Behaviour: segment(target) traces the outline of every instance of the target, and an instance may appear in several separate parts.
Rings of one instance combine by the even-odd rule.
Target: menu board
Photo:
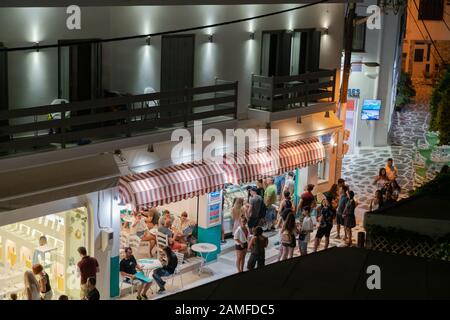
[[[221,223],[222,203],[222,192],[220,191],[216,191],[218,192],[213,192],[208,194],[207,211],[207,226],[210,227],[217,225]]]

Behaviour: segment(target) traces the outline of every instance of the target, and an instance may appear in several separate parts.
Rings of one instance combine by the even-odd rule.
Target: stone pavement
[[[359,154],[346,155],[343,162],[343,170],[342,175],[350,187],[356,193],[356,198],[360,204],[359,209],[360,214],[369,209],[370,202],[377,188],[373,184],[373,179],[377,175],[380,168],[384,167],[387,159],[392,158],[399,171],[399,175],[398,182],[402,189],[401,198],[407,197],[409,191],[413,189],[414,175],[414,166],[415,146],[417,139],[423,141],[426,132],[428,128],[428,123],[429,119],[427,103],[418,103],[406,106],[399,112],[394,112],[392,122],[392,126],[390,135],[391,141],[391,145],[383,148],[377,147],[360,150]]]

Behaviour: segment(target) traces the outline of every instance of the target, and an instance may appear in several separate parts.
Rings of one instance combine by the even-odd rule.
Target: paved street
[[[427,131],[429,118],[428,113],[428,105],[425,103],[417,103],[404,107],[401,112],[394,112],[391,133],[391,146],[382,148],[375,148],[360,150],[359,154],[348,155],[344,158],[343,171],[343,177],[355,192],[360,203],[360,210],[368,210],[370,201],[375,192],[376,188],[373,184],[373,179],[378,173],[379,169],[385,166],[386,159],[390,157],[394,159],[395,164],[399,170],[399,177],[398,182],[402,189],[401,197],[405,197],[413,187],[413,163],[415,146],[417,139],[424,139],[424,135]]]

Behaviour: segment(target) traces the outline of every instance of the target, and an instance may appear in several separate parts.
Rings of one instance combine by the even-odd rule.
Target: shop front
[[[23,298],[24,286],[24,271],[31,270],[32,264],[40,263],[49,276],[54,299],[63,294],[72,299],[80,299],[80,281],[76,265],[80,258],[77,249],[82,246],[87,248],[89,254],[98,259],[101,271],[98,275],[98,286],[103,298],[110,298],[109,286],[110,278],[108,272],[110,263],[109,256],[105,257],[98,245],[98,237],[113,209],[115,188],[120,173],[112,155],[102,155],[41,166],[5,172],[0,172],[1,179],[10,183],[1,185],[0,212],[0,299],[9,299],[12,293],[16,293],[19,298]]]
[[[123,204],[126,209],[122,211],[121,249],[130,246],[138,259],[154,258],[158,254],[156,246],[150,251],[145,233],[157,235],[159,227],[163,226],[168,213],[171,220],[171,227],[180,222],[179,226],[183,225],[182,235],[173,249],[189,255],[191,245],[196,242],[213,244],[217,249],[208,256],[208,260],[213,260],[220,251],[222,196],[222,191],[224,184],[223,172],[220,166],[216,164],[203,162],[198,164],[193,163],[174,165],[145,172],[126,175],[121,178],[119,184],[119,190]],[[154,219],[154,223],[144,226],[145,231],[143,235],[136,237],[140,230],[129,226],[137,225],[136,219],[143,219],[134,217],[133,212],[142,212],[147,218],[151,214],[156,214],[159,219]],[[182,213],[187,213],[187,219],[180,223]]]
[[[299,170],[323,162],[326,156],[325,147],[317,137],[314,137],[281,143],[277,152],[271,151],[269,147],[248,152],[246,156],[246,162],[241,164],[237,163],[228,163],[224,164],[225,179],[228,183],[224,193],[224,227],[225,233],[231,233],[233,228],[232,209],[233,204],[236,198],[241,198],[245,204],[249,199],[248,187],[253,186],[260,188],[266,187],[266,183],[265,178],[272,177],[276,186],[278,196],[281,194],[285,182],[288,177],[289,172],[294,174],[294,181],[302,178]],[[280,197],[278,197],[274,206],[278,206]],[[296,188],[294,188],[294,196],[298,194]]]

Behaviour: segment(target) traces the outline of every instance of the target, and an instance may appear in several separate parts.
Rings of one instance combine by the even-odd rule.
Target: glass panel
[[[78,298],[80,295],[80,287],[79,280],[76,269],[76,265],[80,258],[77,249],[82,246],[87,248],[87,208],[83,207],[69,211],[65,216],[66,226],[66,269],[65,278],[66,280],[65,287],[67,295]]]

